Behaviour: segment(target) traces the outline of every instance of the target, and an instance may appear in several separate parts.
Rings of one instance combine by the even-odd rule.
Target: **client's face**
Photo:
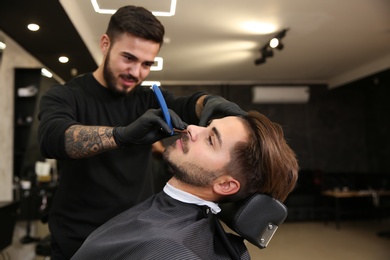
[[[164,157],[167,162],[173,169],[175,177],[181,181],[196,186],[206,186],[210,184],[212,180],[221,175],[220,171],[230,160],[230,151],[237,142],[247,142],[248,134],[244,126],[242,119],[238,117],[225,117],[225,118],[213,120],[209,126],[205,127],[201,127],[193,125],[187,126],[188,133],[184,134],[172,145],[167,148],[164,153]]]

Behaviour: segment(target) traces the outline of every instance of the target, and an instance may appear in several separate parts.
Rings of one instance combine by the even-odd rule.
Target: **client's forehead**
[[[243,125],[243,119],[239,117],[235,116],[228,116],[226,117],[225,117],[217,119],[213,119],[210,123],[211,124],[216,123],[214,124],[223,125]]]
[[[222,139],[229,138],[229,139],[233,138],[233,140],[238,141],[244,141],[247,139],[248,133],[247,129],[246,129],[244,124],[243,119],[235,116],[229,116],[222,118],[213,120],[210,124],[209,127],[214,127],[220,132],[221,136]]]

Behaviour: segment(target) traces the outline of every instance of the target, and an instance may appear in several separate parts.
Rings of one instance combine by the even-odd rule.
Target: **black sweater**
[[[75,124],[95,126],[126,126],[134,121],[150,108],[159,108],[159,104],[150,88],[140,86],[128,96],[117,96],[109,91],[97,82],[91,73],[73,79],[64,85],[55,85],[46,92],[41,99],[39,116],[40,124],[38,133],[42,154],[46,157],[59,159],[60,177],[59,186],[53,202],[49,219],[50,232],[63,253],[71,257],[81,245],[85,239],[92,231],[112,217],[142,201],[153,194],[150,172],[151,150],[151,145],[136,145],[126,148],[117,149],[99,154],[95,156],[83,159],[70,159],[65,152],[64,134],[66,129]],[[176,98],[169,92],[163,91],[168,107],[176,112],[184,122],[195,125],[198,121],[195,112],[195,106],[197,99],[204,93],[197,93],[191,96]]]

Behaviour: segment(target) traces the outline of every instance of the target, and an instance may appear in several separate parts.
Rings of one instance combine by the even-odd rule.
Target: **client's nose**
[[[205,128],[203,127],[198,126],[194,125],[189,125],[187,128],[187,129],[189,136],[190,140],[192,141],[196,141],[199,137],[199,136]]]

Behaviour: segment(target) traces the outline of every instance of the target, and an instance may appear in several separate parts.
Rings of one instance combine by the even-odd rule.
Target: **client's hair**
[[[255,193],[262,193],[267,194],[280,201],[284,201],[290,192],[294,189],[298,176],[298,163],[294,152],[288,145],[285,140],[282,128],[280,125],[271,121],[264,115],[256,111],[249,111],[247,115],[242,117],[245,126],[249,134],[247,142],[241,142],[235,145],[231,152],[231,156],[232,160],[225,166],[225,171],[240,181],[241,185],[240,191],[236,194],[229,198],[229,200],[235,200],[244,198]]]

